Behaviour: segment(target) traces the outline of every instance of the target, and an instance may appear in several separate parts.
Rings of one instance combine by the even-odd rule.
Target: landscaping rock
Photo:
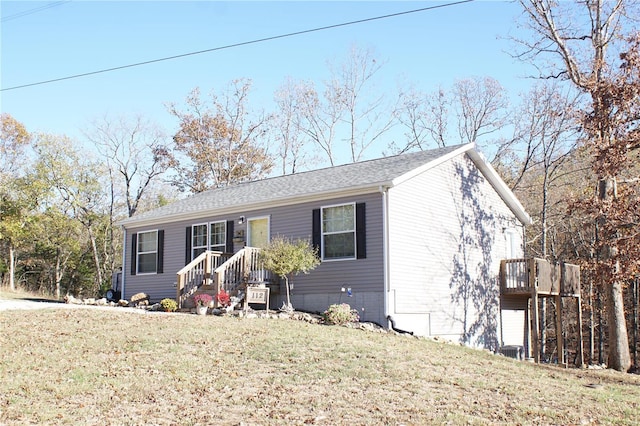
[[[137,293],[132,296],[130,301],[130,305],[134,306],[147,305],[149,304],[149,295],[145,293]]]
[[[71,295],[66,295],[64,298],[65,303],[71,304],[75,304],[80,305],[84,304],[83,300],[82,299],[78,299]]]

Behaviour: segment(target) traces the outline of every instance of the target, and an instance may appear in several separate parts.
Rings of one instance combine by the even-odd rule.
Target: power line
[[[4,22],[26,16],[44,10],[62,5],[71,1],[72,0],[63,0],[65,1],[60,1],[49,3],[45,5],[35,8],[24,11],[11,15],[1,18],[0,22]]]
[[[463,0],[454,2],[417,9],[352,21],[320,27],[252,40],[218,47],[171,56],[125,65],[53,79],[0,89],[0,91],[6,91],[19,89],[33,86],[47,84],[72,79],[124,69],[191,56],[254,44],[311,33],[379,20],[405,15],[441,8],[448,7],[472,2],[475,0]]]

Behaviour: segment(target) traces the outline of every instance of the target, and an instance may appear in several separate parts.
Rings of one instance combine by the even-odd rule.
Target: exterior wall
[[[471,345],[497,350],[500,344],[499,263],[513,243],[514,235],[519,236],[519,249],[522,254],[522,225],[468,157],[464,155],[433,168],[389,190],[389,291],[388,310],[399,329],[410,330],[420,335],[439,336]]]
[[[268,216],[270,220],[270,238],[280,235],[311,240],[312,232],[312,211],[323,206],[347,203],[366,203],[366,258],[323,262],[317,268],[306,275],[302,274],[293,278],[292,303],[296,309],[318,312],[324,311],[331,303],[346,302],[359,311],[362,320],[383,323],[384,316],[383,307],[383,251],[382,196],[380,192],[373,194],[279,207],[266,210],[240,211],[231,215],[206,217],[193,221],[183,221],[161,224],[151,227],[127,229],[127,253],[125,257],[125,290],[124,299],[138,292],[146,292],[154,302],[166,297],[175,298],[176,272],[185,265],[186,227],[199,223],[225,220],[235,220],[234,234],[242,233],[246,236],[246,224],[250,218]],[[130,267],[131,233],[153,229],[164,229],[164,273],[148,275],[131,275]],[[285,289],[280,289],[279,294],[274,294],[270,303],[271,307],[278,309],[285,299]],[[235,249],[239,250],[244,246],[244,242],[235,242]],[[245,224],[238,224],[239,216],[245,216]],[[351,297],[345,292],[340,291],[351,287]]]
[[[529,298],[521,296],[502,296],[501,302],[502,330],[502,337],[503,345],[523,346],[525,353],[528,353],[529,341],[528,343],[529,329],[527,322],[529,316],[528,314]]]

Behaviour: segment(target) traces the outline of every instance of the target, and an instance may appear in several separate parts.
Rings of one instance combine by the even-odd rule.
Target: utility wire
[[[454,2],[412,10],[352,21],[320,27],[252,40],[203,50],[156,59],[125,65],[74,75],[53,79],[0,89],[0,92],[57,82],[72,79],[124,69],[191,56],[206,53],[275,40],[316,32],[347,26],[410,14],[472,2],[475,0],[462,0]]]
[[[60,6],[71,1],[72,0],[65,0],[63,1],[58,1],[54,2],[35,8],[24,11],[11,15],[1,18],[0,22],[4,22],[26,16],[44,10],[58,6]]]

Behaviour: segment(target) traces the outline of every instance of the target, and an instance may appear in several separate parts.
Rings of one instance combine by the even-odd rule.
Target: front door
[[[248,246],[252,247],[263,248],[267,246],[269,242],[270,238],[269,225],[269,217],[261,217],[259,218],[252,218],[248,219],[248,223],[247,230],[248,234],[247,236]]]

